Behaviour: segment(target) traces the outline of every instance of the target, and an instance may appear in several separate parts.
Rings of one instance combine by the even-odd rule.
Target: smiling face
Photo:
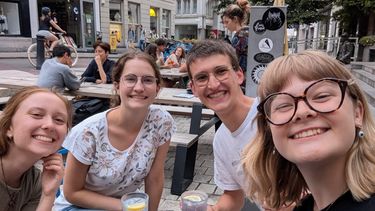
[[[299,101],[298,104],[296,114],[290,122],[284,125],[278,126],[270,124],[273,140],[276,148],[281,155],[298,166],[318,162],[322,162],[341,158],[345,158],[355,138],[355,126],[362,125],[363,108],[361,103],[354,104],[352,98],[346,92],[342,106],[337,110],[331,113],[323,114],[312,110],[306,105],[304,101]],[[291,83],[286,84],[279,92],[286,92],[294,96],[301,96],[306,88],[315,81],[305,81],[293,75],[290,78]]]
[[[223,112],[228,112],[232,108],[232,104],[236,102],[238,98],[242,93],[240,86],[244,79],[243,71],[234,71],[229,57],[225,55],[218,54],[216,55],[208,56],[208,57],[195,60],[190,66],[190,72],[192,77],[192,81],[191,86],[193,93],[201,100],[204,105],[218,113]],[[220,81],[214,76],[214,72],[218,73],[218,71],[223,69],[228,70],[228,75],[227,79]],[[197,84],[195,80],[199,78],[201,74],[208,75],[208,81],[206,85],[202,87]]]
[[[141,59],[136,58],[130,60],[125,63],[124,67],[118,87],[117,91],[120,96],[122,104],[126,107],[131,108],[146,108],[154,102],[155,97],[156,97],[160,87],[156,82],[151,84],[146,81],[141,82],[149,77],[155,78],[155,72],[152,66],[147,62]],[[126,81],[125,77],[131,75],[137,76],[136,82],[133,86],[129,86]]]
[[[31,95],[21,102],[16,112],[12,118],[10,127],[6,135],[13,138],[14,143],[12,143],[13,147],[18,151],[26,154],[30,154],[39,157],[45,157],[55,152],[60,148],[68,130],[67,125],[68,117],[67,108],[64,102],[58,97],[55,94],[46,92],[38,92]]]

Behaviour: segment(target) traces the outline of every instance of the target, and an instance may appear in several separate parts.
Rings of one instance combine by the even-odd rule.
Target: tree
[[[316,22],[324,19],[330,17],[327,13],[331,7],[332,0],[285,0],[287,7],[288,5],[287,12],[287,16],[288,26],[294,28],[300,24],[308,24]],[[218,4],[215,9],[217,13],[218,12],[225,8],[230,4],[234,2],[233,0],[219,0]],[[267,6],[269,5],[273,5],[273,0],[252,0],[250,5],[263,5]]]
[[[358,36],[360,37],[366,35],[375,35],[375,0],[335,0],[335,4],[342,7],[334,14],[334,18],[339,21],[340,21],[342,29],[352,35]]]

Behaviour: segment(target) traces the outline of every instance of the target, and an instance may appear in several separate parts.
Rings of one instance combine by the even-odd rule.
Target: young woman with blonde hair
[[[312,51],[307,51],[278,58],[269,64],[261,79],[258,91],[261,102],[258,107],[259,113],[257,117],[258,131],[253,141],[246,148],[243,155],[243,166],[249,182],[248,194],[253,199],[261,202],[272,208],[277,208],[294,202],[297,204],[294,210],[323,210],[327,211],[342,210],[375,210],[375,125],[366,98],[353,77],[345,67],[334,59],[323,53]]]

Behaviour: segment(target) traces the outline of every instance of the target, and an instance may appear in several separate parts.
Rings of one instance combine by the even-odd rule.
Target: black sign
[[[266,29],[271,30],[277,30],[282,27],[285,21],[285,15],[283,11],[281,9],[277,8],[271,8],[267,10],[266,11],[263,15],[262,20],[264,24]]]
[[[274,56],[268,53],[258,53],[254,55],[254,60],[259,63],[270,63],[273,59],[274,61]]]

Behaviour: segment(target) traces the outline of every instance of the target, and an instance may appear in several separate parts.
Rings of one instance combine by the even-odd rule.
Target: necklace
[[[15,193],[11,194],[7,184],[6,181],[6,180],[3,164],[2,155],[0,158],[1,165],[2,175],[4,179],[4,182],[8,196],[9,196],[8,209],[14,207],[16,203],[16,195]]]

